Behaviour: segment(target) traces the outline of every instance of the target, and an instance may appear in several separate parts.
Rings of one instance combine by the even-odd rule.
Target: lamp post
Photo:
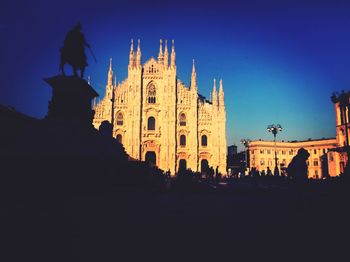
[[[245,159],[245,172],[247,168],[247,150],[249,146],[249,143],[252,141],[249,139],[241,139],[240,143],[244,145]]]
[[[274,139],[275,155],[275,161],[274,176],[279,176],[279,171],[277,161],[278,160],[277,158],[276,141],[276,137],[277,133],[282,131],[283,129],[281,125],[279,124],[276,125],[272,124],[267,127],[267,131],[272,133],[274,135]]]

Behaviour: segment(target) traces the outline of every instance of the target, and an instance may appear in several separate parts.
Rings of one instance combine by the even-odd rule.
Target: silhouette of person
[[[168,171],[166,173],[166,177],[169,178],[170,178],[170,169],[168,169]]]
[[[256,169],[257,168],[253,167],[250,172],[251,173],[251,177],[255,177],[256,175]]]
[[[210,167],[209,172],[209,180],[210,182],[214,182],[214,171],[213,167]]]
[[[301,208],[305,208],[306,200],[305,195],[305,191],[306,187],[305,186],[308,179],[308,167],[306,162],[310,155],[307,150],[303,149],[305,148],[300,148],[297,153],[297,154],[292,160],[288,166],[286,171],[287,171],[288,176],[292,178],[295,183],[294,182],[296,197],[296,201],[297,207]]]
[[[307,150],[303,149],[305,148],[300,148],[297,153],[297,154],[292,160],[288,166],[286,172],[287,170],[287,174],[297,182],[303,182],[307,181],[308,177],[308,167],[306,162],[310,155]]]
[[[256,173],[255,172],[256,177],[260,177],[261,173],[260,173],[259,169],[255,169]]]
[[[61,53],[60,70],[63,75],[65,75],[64,70],[64,65],[67,63],[72,66],[73,70],[75,76],[77,76],[77,70],[80,69],[81,71],[81,78],[83,78],[84,72],[87,65],[87,60],[85,52],[85,47],[91,48],[90,46],[86,41],[85,37],[81,31],[82,27],[79,22],[73,29],[68,32],[66,36],[64,42],[64,46],[60,50]]]
[[[272,176],[272,172],[269,167],[267,167],[266,176]]]

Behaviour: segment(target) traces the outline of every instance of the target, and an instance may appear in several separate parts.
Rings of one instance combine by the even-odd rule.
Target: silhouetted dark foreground
[[[36,120],[1,107],[1,122],[5,128],[1,128],[1,157],[2,237],[4,241],[2,255],[7,257],[1,261],[20,261],[24,260],[45,261],[114,261],[139,258],[143,259],[159,257],[165,259],[176,256],[184,260],[191,254],[198,258],[213,254],[213,260],[225,253],[235,258],[239,253],[248,259],[252,256],[277,255],[299,258],[309,251],[313,258],[321,253],[317,249],[333,250],[334,246],[342,251],[342,237],[346,236],[349,222],[348,209],[349,191],[347,185],[338,180],[310,181],[303,186],[295,185],[289,179],[259,178],[232,179],[219,183],[203,180],[190,176],[184,176],[175,181],[171,181],[140,163],[128,161],[121,145],[108,135],[108,125],[98,131],[90,128],[68,125],[58,121]],[[335,260],[340,251],[331,256]]]
[[[293,180],[273,177],[234,179],[205,179],[188,171],[182,171],[175,180],[164,175],[159,169],[148,167],[145,163],[129,161],[122,145],[112,137],[111,123],[103,122],[99,130],[95,130],[92,125],[91,101],[97,94],[87,82],[78,77],[56,76],[45,80],[53,89],[47,116],[41,121],[19,113],[10,108],[0,106],[0,161],[1,219],[1,234],[2,240],[0,261],[116,261],[133,260],[137,257],[147,261],[158,257],[165,260],[178,255],[181,260],[189,260],[189,253],[194,254],[197,260],[212,253],[215,260],[226,251],[232,258],[241,252],[248,259],[251,255],[274,254],[278,251],[285,251],[283,258],[298,254],[314,246],[318,248],[342,247],[341,237],[347,234],[349,218],[348,213],[349,186],[339,180],[291,182]],[[333,261],[338,253],[332,255]]]
[[[4,202],[3,211],[4,227],[6,234],[3,234],[6,246],[15,262],[27,256],[48,261],[56,259],[60,261],[67,256],[72,257],[69,241],[75,240],[71,236],[74,232],[74,226],[81,218],[74,216],[80,214],[94,219],[98,218],[101,211],[96,210],[93,203],[87,204],[90,200],[98,202],[102,197],[113,192],[122,192],[129,187],[142,191],[162,190],[165,181],[156,168],[150,168],[144,163],[128,161],[128,156],[125,152],[123,147],[112,135],[111,125],[107,122],[101,124],[100,130],[94,129],[92,125],[93,112],[91,108],[91,101],[97,94],[84,80],[74,77],[56,76],[45,80],[50,84],[53,90],[47,116],[42,121],[26,116],[6,107],[0,106],[0,117],[3,128],[0,129],[0,164],[1,168],[0,187]],[[126,206],[133,205],[131,201],[122,194],[117,196],[117,201],[124,201]],[[117,206],[117,202],[113,204],[109,200],[97,205],[106,209],[105,203],[109,202],[111,211]],[[83,214],[89,210],[93,214]],[[98,220],[98,224],[105,223]]]

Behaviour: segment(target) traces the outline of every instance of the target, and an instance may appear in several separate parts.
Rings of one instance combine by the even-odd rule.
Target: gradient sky
[[[18,111],[40,118],[45,116],[51,93],[50,87],[41,79],[58,74],[59,51],[66,33],[79,21],[83,24],[83,31],[97,58],[96,64],[89,54],[86,76],[91,75],[92,85],[103,97],[106,81],[109,57],[113,57],[113,66],[119,82],[127,76],[128,55],[131,38],[141,38],[142,62],[158,55],[159,39],[175,39],[178,78],[188,85],[190,81],[192,57],[196,60],[199,93],[208,97],[213,85],[213,78],[223,78],[227,116],[227,134],[228,144],[238,144],[241,138],[260,139],[272,139],[272,135],[266,131],[267,124],[280,123],[284,128],[277,139],[298,140],[336,136],[333,106],[330,97],[332,92],[350,89],[350,1],[281,1],[250,1],[226,1],[218,0],[206,3],[178,0],[171,3],[164,1],[113,1],[101,0],[91,3],[84,1],[4,1],[0,2],[0,104],[14,106]]]

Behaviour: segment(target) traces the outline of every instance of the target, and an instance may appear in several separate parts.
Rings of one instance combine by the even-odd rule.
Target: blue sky
[[[0,5],[0,56],[0,103],[14,106],[17,110],[39,118],[44,117],[47,111],[47,103],[51,96],[50,89],[41,79],[58,74],[59,51],[66,33],[77,21],[81,21],[86,38],[91,45],[97,58],[96,64],[90,56],[86,75],[91,75],[93,87],[103,96],[109,57],[113,58],[114,70],[120,82],[127,76],[128,53],[131,38],[140,38],[143,62],[152,56],[158,56],[159,38],[175,40],[177,59],[178,77],[188,85],[190,80],[192,57],[196,60],[199,93],[208,97],[213,85],[213,78],[223,78],[227,116],[227,132],[228,144],[238,143],[241,138],[260,139],[272,139],[272,135],[266,131],[267,124],[280,123],[284,128],[278,139],[297,140],[335,136],[335,124],[333,106],[330,100],[332,91],[348,90],[350,83],[350,5],[345,1],[250,1],[227,1],[219,0],[206,3],[179,0],[172,3],[164,1],[109,1],[103,0],[93,3],[82,1],[4,1]]]

